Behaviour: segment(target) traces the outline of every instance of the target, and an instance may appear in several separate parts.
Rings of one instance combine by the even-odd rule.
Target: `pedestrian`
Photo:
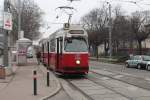
[[[38,65],[40,65],[41,52],[39,50],[36,54],[36,58],[37,58]]]

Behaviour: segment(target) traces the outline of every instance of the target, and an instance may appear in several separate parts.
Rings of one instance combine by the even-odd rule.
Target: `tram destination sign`
[[[72,30],[68,32],[71,34],[84,34],[84,31],[82,30]]]

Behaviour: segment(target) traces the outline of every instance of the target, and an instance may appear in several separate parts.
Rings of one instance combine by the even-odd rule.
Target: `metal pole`
[[[33,94],[36,95],[37,95],[37,73],[35,69],[33,72]]]
[[[21,0],[18,0],[18,40],[20,37],[21,25]]]
[[[111,59],[112,55],[112,27],[111,14],[111,5],[108,1],[109,7],[109,56]]]
[[[49,71],[47,71],[47,87],[49,87]]]
[[[8,30],[4,30],[4,54],[3,63],[6,68],[9,64],[8,65],[9,60],[8,59]],[[8,8],[8,0],[4,0],[4,12],[8,12],[9,11]]]

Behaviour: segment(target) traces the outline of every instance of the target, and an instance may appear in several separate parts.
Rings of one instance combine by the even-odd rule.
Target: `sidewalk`
[[[46,68],[41,65],[37,65],[36,60],[32,59],[29,59],[28,64],[27,66],[13,66],[13,68],[14,74],[10,76],[6,77],[6,79],[0,79],[0,99],[3,100],[44,100],[44,99],[49,97],[57,93],[60,89],[60,84],[56,77],[54,76],[52,72],[50,72],[50,87],[47,87],[46,84],[46,76],[47,72]],[[34,96],[33,93],[33,70],[37,70],[37,94],[39,95]]]

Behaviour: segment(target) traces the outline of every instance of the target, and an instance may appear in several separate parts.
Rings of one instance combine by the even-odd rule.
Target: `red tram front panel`
[[[88,73],[89,68],[88,63],[88,55],[87,53],[83,54],[80,54],[72,53],[70,54],[65,54],[59,55],[59,62],[56,62],[55,67],[56,71],[63,73]],[[57,56],[56,59],[57,61]],[[60,64],[57,64],[58,63]]]

